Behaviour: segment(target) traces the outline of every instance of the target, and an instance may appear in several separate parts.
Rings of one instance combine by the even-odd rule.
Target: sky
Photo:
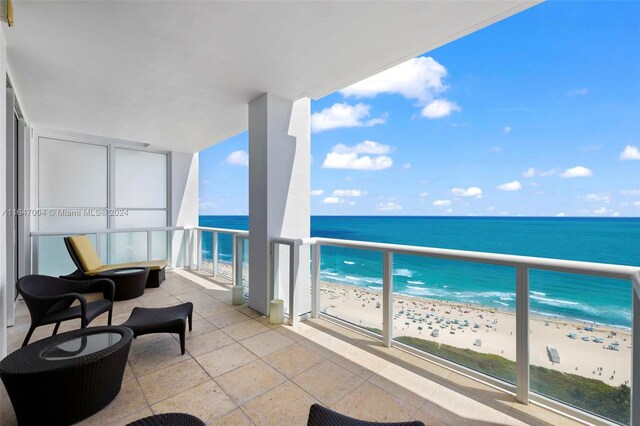
[[[312,215],[560,216],[640,217],[640,1],[576,2],[549,1],[311,103],[311,211]],[[200,152],[200,215],[248,215],[248,136],[245,132]]]

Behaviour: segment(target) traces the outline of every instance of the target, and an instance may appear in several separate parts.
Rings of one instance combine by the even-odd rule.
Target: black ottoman
[[[135,337],[142,335],[157,333],[175,333],[180,335],[181,354],[185,355],[185,334],[187,317],[189,324],[189,331],[192,331],[192,321],[193,305],[190,301],[179,305],[161,308],[145,308],[135,307],[127,321],[121,325],[130,328],[133,332]]]
[[[192,415],[180,413],[168,413],[164,414],[155,415],[140,419],[130,423],[126,426],[207,426],[204,422],[198,418]]]
[[[144,294],[150,269],[148,268],[131,267],[133,268],[122,268],[105,271],[93,276],[93,278],[108,278],[115,282],[115,289],[114,300],[117,301],[127,300],[139,297]]]
[[[65,333],[39,340],[16,351],[9,355],[0,362],[0,374],[14,409],[19,425],[66,425],[78,422],[101,410],[117,396],[120,390],[133,333],[129,328],[106,326],[86,328]]]

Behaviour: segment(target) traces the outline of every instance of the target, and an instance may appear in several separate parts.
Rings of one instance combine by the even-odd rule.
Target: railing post
[[[151,261],[152,259],[152,233],[151,231],[147,231],[146,233],[147,241],[147,261]]]
[[[529,314],[529,271],[527,267],[517,267],[516,270],[516,400],[521,403],[527,405],[529,404],[530,379]]]
[[[37,236],[31,237],[33,238],[32,243],[32,255],[31,270],[31,274],[38,274],[39,272],[39,241],[40,237],[36,235]]]
[[[197,264],[196,266],[198,271],[202,270],[201,269],[202,259],[202,231],[201,231],[197,229],[194,231],[196,232],[197,242],[197,251],[196,258]]]
[[[391,347],[393,338],[393,253],[389,251],[385,251],[383,257],[383,293],[382,297],[383,301],[383,344],[387,347]]]
[[[213,232],[212,235],[212,274],[214,278],[217,276],[218,264],[218,232]]]
[[[240,305],[244,303],[243,269],[243,247],[242,238],[238,235],[234,233],[232,241],[232,248],[233,252],[232,259],[232,280],[233,284],[232,293],[232,303],[235,305]]]
[[[318,318],[319,316],[321,305],[321,292],[320,283],[321,261],[321,246],[318,242],[317,244],[311,246],[312,254],[312,278],[311,285],[312,293],[311,297],[312,311],[312,318]]]
[[[298,264],[300,253],[300,245],[295,243],[290,245],[289,268],[289,324],[293,326],[297,324],[299,320],[298,309],[298,295],[297,286]]]
[[[632,275],[632,278],[632,357],[631,386],[631,411],[630,416],[631,420],[630,424],[633,426],[640,426],[640,271]]]
[[[102,254],[103,256],[102,249],[102,234],[98,233],[96,233],[96,253],[97,253],[99,258],[102,259]]]

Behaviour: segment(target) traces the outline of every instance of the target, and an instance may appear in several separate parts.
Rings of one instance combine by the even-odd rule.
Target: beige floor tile
[[[143,393],[137,381],[133,380],[123,384],[117,397],[112,402],[99,412],[79,423],[81,425],[103,425],[112,422],[116,423],[125,417],[140,411],[148,407]]]
[[[152,406],[154,414],[174,412],[180,412],[190,414],[199,418],[206,423],[210,423],[233,410],[237,407],[229,397],[212,379],[204,383],[172,397]]]
[[[234,311],[235,309],[231,306],[211,298],[215,302],[210,303],[200,306],[194,307],[194,311],[206,318],[207,317],[226,312]]]
[[[326,360],[291,379],[295,383],[307,392],[324,404],[329,406],[334,404],[358,386],[365,380],[330,361]]]
[[[259,334],[241,341],[241,344],[259,357],[263,357],[277,351],[287,347],[295,343],[290,339],[280,334],[273,330],[272,330]]]
[[[381,422],[409,421],[414,414],[418,409],[397,397],[366,381],[331,407],[339,412],[349,416],[364,420]]]
[[[210,379],[209,375],[191,358],[185,361],[147,375],[140,378],[139,383],[146,397],[148,403],[152,405],[165,399],[187,390],[207,381]]]
[[[188,355],[180,355],[179,345],[173,340],[175,346],[164,346],[153,349],[137,354],[129,354],[129,363],[135,375],[139,378],[143,376],[165,368],[188,359]]]
[[[233,370],[237,368],[250,363],[258,359],[255,355],[238,343],[234,343],[222,348],[212,351],[200,356],[196,357],[196,361],[203,367],[210,376],[214,378]]]
[[[287,378],[291,378],[324,361],[324,358],[303,346],[299,344],[295,344],[263,357],[263,360],[268,363]]]
[[[141,410],[136,412],[117,420],[113,419],[108,419],[106,424],[110,426],[120,426],[125,425],[134,421],[142,419],[154,415],[149,407],[145,407],[145,408]]]
[[[204,318],[196,319],[194,317],[192,324],[192,331],[189,331],[187,322],[185,335],[187,339],[204,334],[211,331],[215,330],[219,328],[212,324]],[[176,338],[179,338],[178,334],[173,336]]]
[[[7,394],[3,392],[4,393],[0,393],[0,425],[5,426],[12,426],[17,425],[17,421],[13,407],[9,398]]]
[[[147,351],[164,347],[177,345],[175,340],[169,333],[159,333],[157,334],[152,334],[139,336],[132,340],[132,343],[130,349],[130,356],[140,354]]]
[[[262,314],[256,311],[251,308],[246,304],[235,308],[238,310],[238,311],[252,318],[256,318],[257,317],[262,316]]]
[[[234,310],[221,313],[211,316],[206,317],[207,321],[219,328],[224,328],[232,325],[241,323],[250,320],[251,318],[238,311],[234,309]]]
[[[227,414],[210,424],[210,426],[253,426],[254,424],[246,415],[241,409],[236,409]]]
[[[186,350],[194,357],[220,348],[235,342],[232,339],[220,330],[215,330],[198,336],[191,337],[186,344]]]
[[[270,330],[269,328],[263,325],[256,321],[252,320],[229,326],[222,329],[223,331],[234,339],[240,341],[259,334]]]
[[[318,328],[308,325],[303,322],[301,322],[294,326],[286,325],[282,325],[276,328],[276,331],[284,335],[297,342],[312,336],[321,332]]]
[[[298,425],[303,426],[307,424],[309,409],[310,406],[318,401],[290,381],[288,381],[282,384],[258,397],[241,407],[247,416],[258,426],[283,425],[293,426]]]
[[[262,360],[257,360],[253,362],[238,368],[215,379],[215,380],[231,397],[238,405],[242,405],[285,381],[287,379]]]
[[[434,382],[411,371],[405,369],[397,365],[391,364],[369,378],[370,382],[386,391],[403,399],[418,408],[422,406],[426,401],[438,388],[438,382]]]
[[[506,424],[513,425],[525,423],[526,424],[550,426],[552,425],[565,426],[570,426],[579,425],[580,423],[568,418],[555,413],[542,407],[532,404],[526,405],[518,403],[513,403],[506,419]]]
[[[134,374],[132,369],[128,362],[127,362],[124,373],[123,378],[123,383],[127,382],[127,381],[135,379],[135,374]]]
[[[472,424],[475,422],[488,422],[502,424],[506,422],[507,413],[510,409],[510,404],[504,406],[501,410],[488,406],[483,400],[479,400],[474,396],[463,395],[447,387],[446,383],[441,385],[432,394],[421,408],[422,410],[441,421],[451,424]]]
[[[421,421],[427,426],[444,426],[447,424],[425,412],[421,410],[417,410],[411,420],[416,420]]]

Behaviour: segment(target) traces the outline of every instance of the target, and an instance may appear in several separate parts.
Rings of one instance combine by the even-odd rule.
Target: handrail
[[[102,234],[119,233],[142,232],[150,232],[173,231],[181,231],[194,229],[190,227],[142,227],[140,228],[116,228],[94,229],[81,229],[50,231],[31,231],[30,236],[54,236],[80,234]]]
[[[198,226],[191,228],[198,231],[211,232],[216,232],[226,234],[240,235],[247,238],[249,237],[249,232],[245,230],[232,229],[228,228],[206,227]]]
[[[640,266],[621,265],[547,258],[461,250],[433,248],[427,247],[351,240],[324,238],[320,237],[299,239],[280,237],[271,239],[274,243],[293,245],[307,244],[314,245],[318,244],[349,248],[370,250],[384,252],[393,252],[394,254],[415,255],[435,258],[473,262],[514,267],[520,267],[569,273],[589,275],[628,280],[634,273],[640,271]]]

